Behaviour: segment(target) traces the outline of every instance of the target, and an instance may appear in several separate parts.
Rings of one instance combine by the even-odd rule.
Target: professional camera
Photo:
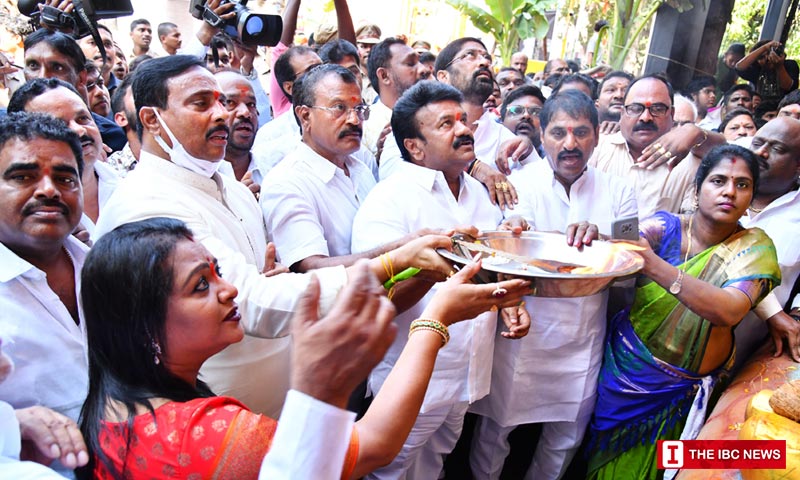
[[[206,6],[206,0],[192,0],[190,4],[190,13],[194,17],[205,21],[214,27],[221,28],[231,37],[240,39],[245,45],[258,45],[275,46],[280,40],[282,32],[282,18],[277,15],[273,15],[252,13],[246,6],[248,0],[231,0],[223,1],[222,5],[233,2],[235,17],[229,20],[222,19]]]
[[[91,34],[92,30],[96,30],[96,20],[132,15],[133,8],[130,0],[93,0],[73,1],[74,9],[72,13],[68,14],[54,7],[43,5],[40,12],[38,6],[42,0],[19,0],[17,5],[20,13],[31,18],[31,22],[37,29],[41,22],[60,30],[71,30],[77,39]]]

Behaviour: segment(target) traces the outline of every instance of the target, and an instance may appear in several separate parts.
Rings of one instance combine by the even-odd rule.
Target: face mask
[[[216,172],[220,165],[221,161],[214,161],[199,159],[189,154],[173,134],[169,128],[160,116],[158,110],[154,109],[154,112],[161,125],[163,130],[167,134],[173,145],[171,149],[164,140],[158,134],[154,137],[157,144],[170,156],[170,160],[174,163],[189,170],[209,178]]]

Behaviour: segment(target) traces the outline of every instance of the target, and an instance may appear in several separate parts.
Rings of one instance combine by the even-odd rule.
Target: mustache
[[[28,203],[23,207],[22,214],[24,216],[31,215],[37,210],[43,207],[58,207],[64,215],[67,215],[69,211],[68,207],[60,201],[52,199],[47,199],[43,200],[35,200]]]
[[[656,131],[659,129],[658,128],[654,123],[650,122],[637,122],[633,129],[634,132],[647,130],[648,131]]]
[[[255,131],[255,124],[252,120],[248,119],[242,119],[234,122],[232,126],[234,130],[235,129],[239,127],[240,125],[245,124],[250,125]]]
[[[575,148],[577,149],[568,150],[564,150],[558,153],[557,160],[562,160],[567,156],[579,156],[582,160],[584,157],[582,150]]]
[[[341,132],[338,136],[339,139],[343,138],[351,134],[358,134],[359,136],[363,136],[363,130],[361,127],[357,126],[353,126],[347,128]]]
[[[477,78],[479,75],[484,74],[488,74],[490,78],[494,78],[494,76],[492,72],[489,68],[481,67],[483,68],[479,68],[473,75],[473,78]]]
[[[474,138],[470,135],[461,135],[454,140],[452,145],[454,149],[457,149],[464,145],[474,145]]]
[[[219,125],[217,126],[212,128],[208,131],[207,132],[205,136],[207,140],[214,134],[220,131],[224,132],[227,136],[228,135],[230,134],[230,129],[225,125]]]
[[[84,145],[85,143],[89,143],[93,145],[94,145],[95,142],[93,138],[87,135],[84,135],[80,137],[80,141],[81,145]]]

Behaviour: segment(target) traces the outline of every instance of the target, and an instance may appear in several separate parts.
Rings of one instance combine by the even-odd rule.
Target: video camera
[[[72,13],[66,13],[54,7],[43,5],[40,12],[38,6],[41,0],[19,0],[17,5],[20,13],[31,18],[31,22],[35,28],[39,28],[39,24],[43,23],[60,30],[72,30],[74,38],[80,38],[92,34],[92,30],[96,31],[96,20],[132,15],[133,8],[130,0],[73,0],[74,9]]]
[[[277,15],[273,15],[252,13],[246,6],[248,0],[227,0],[221,4],[234,3],[233,10],[235,17],[227,21],[216,14],[206,6],[206,0],[192,0],[190,4],[190,12],[193,17],[205,21],[213,27],[220,28],[233,39],[239,39],[244,45],[256,45],[275,46],[280,40],[282,32],[282,18]]]

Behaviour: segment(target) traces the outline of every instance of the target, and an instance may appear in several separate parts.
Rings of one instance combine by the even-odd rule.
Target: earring
[[[693,209],[694,211],[698,210],[699,206],[699,201],[697,196],[695,194],[693,202]]]
[[[150,346],[152,351],[154,355],[154,364],[159,366],[160,362],[161,364],[160,357],[162,353],[160,346],[160,344],[155,340],[151,340],[151,344]]]

